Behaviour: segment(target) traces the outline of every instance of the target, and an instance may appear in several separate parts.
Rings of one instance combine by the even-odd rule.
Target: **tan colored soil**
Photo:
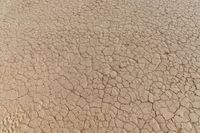
[[[200,0],[0,0],[0,133],[200,133],[200,12]]]

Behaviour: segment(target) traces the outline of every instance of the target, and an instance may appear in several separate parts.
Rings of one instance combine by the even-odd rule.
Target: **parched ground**
[[[0,133],[200,133],[200,0],[0,0]]]

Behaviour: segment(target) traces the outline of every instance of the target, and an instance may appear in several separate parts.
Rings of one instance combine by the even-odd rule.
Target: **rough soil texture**
[[[200,2],[197,0],[0,0],[0,133],[200,133]]]

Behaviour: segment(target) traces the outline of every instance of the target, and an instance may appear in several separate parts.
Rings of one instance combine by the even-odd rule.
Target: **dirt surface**
[[[197,0],[0,0],[0,133],[200,133],[200,37],[200,2]]]

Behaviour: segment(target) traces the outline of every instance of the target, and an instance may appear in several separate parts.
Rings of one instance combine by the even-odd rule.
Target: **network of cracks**
[[[197,0],[0,0],[0,133],[200,133],[200,21],[200,2]]]

